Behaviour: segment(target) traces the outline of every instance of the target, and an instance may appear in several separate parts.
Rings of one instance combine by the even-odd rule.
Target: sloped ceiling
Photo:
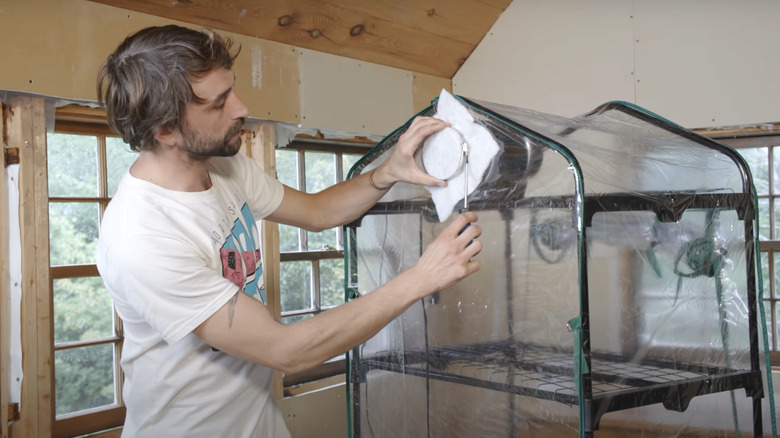
[[[318,51],[445,78],[452,78],[462,64],[489,30],[512,0],[231,0],[89,0],[99,3],[221,30],[228,31]]]

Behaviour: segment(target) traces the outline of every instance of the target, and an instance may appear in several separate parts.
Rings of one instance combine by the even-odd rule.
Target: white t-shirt
[[[98,247],[97,265],[123,322],[124,340],[121,364],[125,373],[123,397],[127,408],[123,437],[287,437],[289,433],[271,390],[273,370],[213,349],[191,332],[227,302],[240,288],[260,299],[265,300],[259,237],[255,221],[266,217],[280,205],[284,193],[281,183],[263,172],[248,158],[239,155],[229,158],[211,158],[208,166],[213,187],[201,192],[171,191],[126,173],[104,215]]]

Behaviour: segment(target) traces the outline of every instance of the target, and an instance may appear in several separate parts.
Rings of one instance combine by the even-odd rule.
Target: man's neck
[[[211,187],[211,182],[207,166],[207,160],[197,161],[186,156],[177,149],[167,149],[159,148],[151,151],[145,150],[140,152],[139,157],[131,167],[130,174],[135,177],[152,183],[167,189],[176,191],[193,192],[204,191]]]

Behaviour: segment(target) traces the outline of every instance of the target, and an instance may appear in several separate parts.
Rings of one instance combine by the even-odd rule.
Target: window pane
[[[52,266],[87,264],[95,263],[95,253],[97,242],[99,222],[99,208],[97,203],[59,203],[55,202],[49,204],[50,238],[50,262]]]
[[[773,220],[773,230],[772,239],[776,240],[780,239],[780,221],[777,219],[780,218],[780,198],[772,198],[771,202],[774,213]]]
[[[60,415],[92,408],[109,405],[115,403],[114,348],[113,344],[100,345],[63,350],[55,352],[55,369],[56,415]]]
[[[772,287],[770,291],[770,285],[765,281],[769,276],[768,272],[762,275],[764,283],[764,289],[765,297],[773,297],[777,298],[778,294],[777,285],[780,284],[780,251],[773,251],[773,265],[774,269],[773,274],[773,282]],[[762,259],[763,261],[763,254]]]
[[[97,170],[97,137],[92,136],[52,133],[47,135],[48,173],[49,197],[96,197],[98,193]]]
[[[116,191],[119,182],[138,156],[136,152],[131,151],[129,145],[123,142],[121,138],[113,137],[106,137],[106,144],[107,181],[108,189],[108,196],[113,197]]]
[[[282,319],[282,323],[286,325],[293,324],[309,318],[313,316],[313,314],[300,314],[302,315],[298,315],[283,317]]]
[[[768,148],[764,147],[758,148],[745,148],[738,151],[743,157],[749,165],[757,192],[757,194],[762,195],[769,194],[769,171]],[[775,181],[775,185],[777,186],[777,181]]]
[[[326,152],[314,152],[306,151],[305,157],[306,192],[310,193],[315,193],[323,190],[337,183],[336,176],[335,154]],[[316,233],[312,232],[307,233],[308,237],[307,248],[311,250],[336,249],[337,245],[337,232],[335,228]]]
[[[283,312],[313,309],[312,290],[312,265],[310,261],[296,261],[294,262],[284,262],[280,264],[280,284],[281,306],[282,313]]]
[[[319,232],[311,232],[307,233],[308,237],[308,250],[332,250],[338,248],[337,235],[337,228],[333,228]]]
[[[298,152],[294,150],[277,149],[275,152],[277,177],[279,181],[288,186],[296,189],[300,189],[298,182]]]
[[[360,155],[346,154],[342,154],[342,158],[343,180],[346,180],[350,170],[354,165],[361,157]]]
[[[84,277],[80,278],[53,279],[54,321],[54,338],[55,344],[66,342],[91,340],[113,336],[114,332],[112,300],[100,277]]]
[[[773,161],[772,165],[773,181],[773,194],[780,194],[780,147],[776,146],[772,148],[773,150]],[[760,190],[758,193],[761,194]]]
[[[773,321],[770,317],[771,313],[771,308],[770,303],[765,303],[765,312],[767,316],[766,320],[768,328],[768,339],[771,350],[777,351],[779,345],[775,345],[775,340],[780,339],[780,307],[775,302],[774,317],[775,330],[772,330],[771,327]]]
[[[302,249],[300,245],[299,232],[299,228],[281,224],[279,226],[280,252],[286,252],[301,251]]]
[[[337,182],[336,179],[335,154],[322,152],[313,152],[307,151],[305,154],[305,165],[306,191],[309,193],[315,193],[333,185]]]
[[[335,306],[344,303],[345,292],[344,285],[344,258],[338,259],[324,259],[319,261],[320,275],[321,308],[323,309]]]
[[[760,251],[761,269],[761,274],[763,289],[763,297],[768,298],[772,296],[771,285],[769,281],[770,272],[769,267],[769,252]],[[775,260],[777,260],[777,256],[775,254]],[[777,269],[774,270],[777,272]]]
[[[771,227],[769,215],[769,199],[759,199],[758,204],[759,236],[760,240],[770,240],[770,231]]]

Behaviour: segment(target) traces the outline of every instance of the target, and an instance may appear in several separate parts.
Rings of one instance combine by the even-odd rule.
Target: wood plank
[[[9,409],[13,408],[9,404],[9,389],[7,385],[10,380],[10,314],[9,310],[10,302],[10,296],[9,285],[6,279],[10,278],[9,267],[10,254],[9,249],[9,220],[8,212],[12,211],[8,204],[6,178],[5,140],[1,134],[5,132],[3,111],[0,111],[0,141],[4,153],[0,157],[0,166],[4,171],[0,183],[0,222],[0,269],[0,316],[0,437],[5,438],[9,436],[8,426],[10,417]],[[0,107],[4,106],[0,101]]]
[[[39,416],[39,431],[45,436],[51,436],[55,409],[53,326],[53,304],[51,282],[49,272],[49,222],[48,199],[48,164],[47,159],[45,102],[43,98],[32,98],[32,143],[34,179],[34,223],[35,243],[34,247],[24,246],[22,248],[34,248],[35,271],[34,282],[30,291],[35,295],[37,333],[36,342],[38,361],[38,378]]]
[[[472,0],[431,0],[424,2],[417,0],[392,0],[372,1],[368,2],[363,0],[343,0],[335,2],[328,2],[341,10],[350,10],[356,15],[362,15],[373,19],[390,21],[399,26],[420,31],[424,33],[465,43],[473,48],[479,43],[485,34],[492,26],[498,17],[512,0],[497,0],[498,5]]]
[[[426,108],[431,104],[431,100],[439,96],[443,88],[452,93],[452,82],[450,79],[442,78],[418,73],[413,75],[413,92],[414,112],[416,113]]]
[[[166,0],[90,0],[95,2],[177,20],[351,58],[442,77],[451,78],[511,0],[437,0],[423,5],[415,0],[380,0],[369,2],[354,0],[333,0],[325,2],[316,0],[272,0],[261,2],[249,0],[236,0],[228,4],[218,0],[211,0],[171,2]]]
[[[12,110],[8,119],[8,145],[19,149],[20,159],[19,185],[20,199],[19,213],[21,228],[22,264],[21,338],[23,358],[22,366],[24,375],[21,392],[21,409],[18,421],[11,424],[9,434],[20,436],[50,436],[54,412],[53,381],[52,302],[50,298],[48,267],[48,206],[46,176],[47,167],[45,149],[46,132],[44,102],[42,98],[18,97],[9,100]]]
[[[121,438],[122,430],[121,426],[120,428],[117,428],[102,432],[90,435],[88,436],[91,438]]]
[[[126,413],[126,407],[113,405],[111,407],[94,409],[86,415],[82,414],[74,415],[64,418],[58,419],[52,438],[66,438],[75,436],[79,436],[91,433],[97,430],[113,428],[123,425]],[[109,431],[95,435],[90,435],[90,437],[99,436],[118,436],[122,429],[114,429]],[[120,431],[116,435],[112,435],[116,430]]]
[[[277,321],[281,321],[280,272],[279,233],[278,224],[268,221],[261,221],[261,248],[266,299],[266,306]],[[275,124],[264,122],[255,126],[251,135],[248,154],[262,169],[275,178],[277,177],[275,162]],[[283,398],[283,374],[276,370],[274,374],[273,391],[277,399]]]
[[[18,148],[4,148],[4,158],[5,160],[4,167],[14,164],[19,164],[19,152]]]
[[[70,104],[57,108],[55,111],[57,121],[62,120],[69,120],[85,122],[92,122],[106,125],[106,111],[102,108],[92,107],[76,104]]]
[[[34,289],[36,255],[31,251],[23,251],[21,264],[22,269],[21,334],[22,356],[22,368],[24,375],[21,388],[21,407],[19,420],[10,425],[9,434],[16,436],[47,436],[39,429],[39,408],[41,404],[38,395],[39,382],[37,378],[39,366],[37,344],[37,314],[36,297]],[[9,101],[11,110],[7,119],[8,146],[19,148],[20,153],[19,186],[19,216],[22,248],[35,248],[35,228],[24,224],[35,224],[33,151],[30,145],[33,141],[32,128],[32,97],[17,97]]]

